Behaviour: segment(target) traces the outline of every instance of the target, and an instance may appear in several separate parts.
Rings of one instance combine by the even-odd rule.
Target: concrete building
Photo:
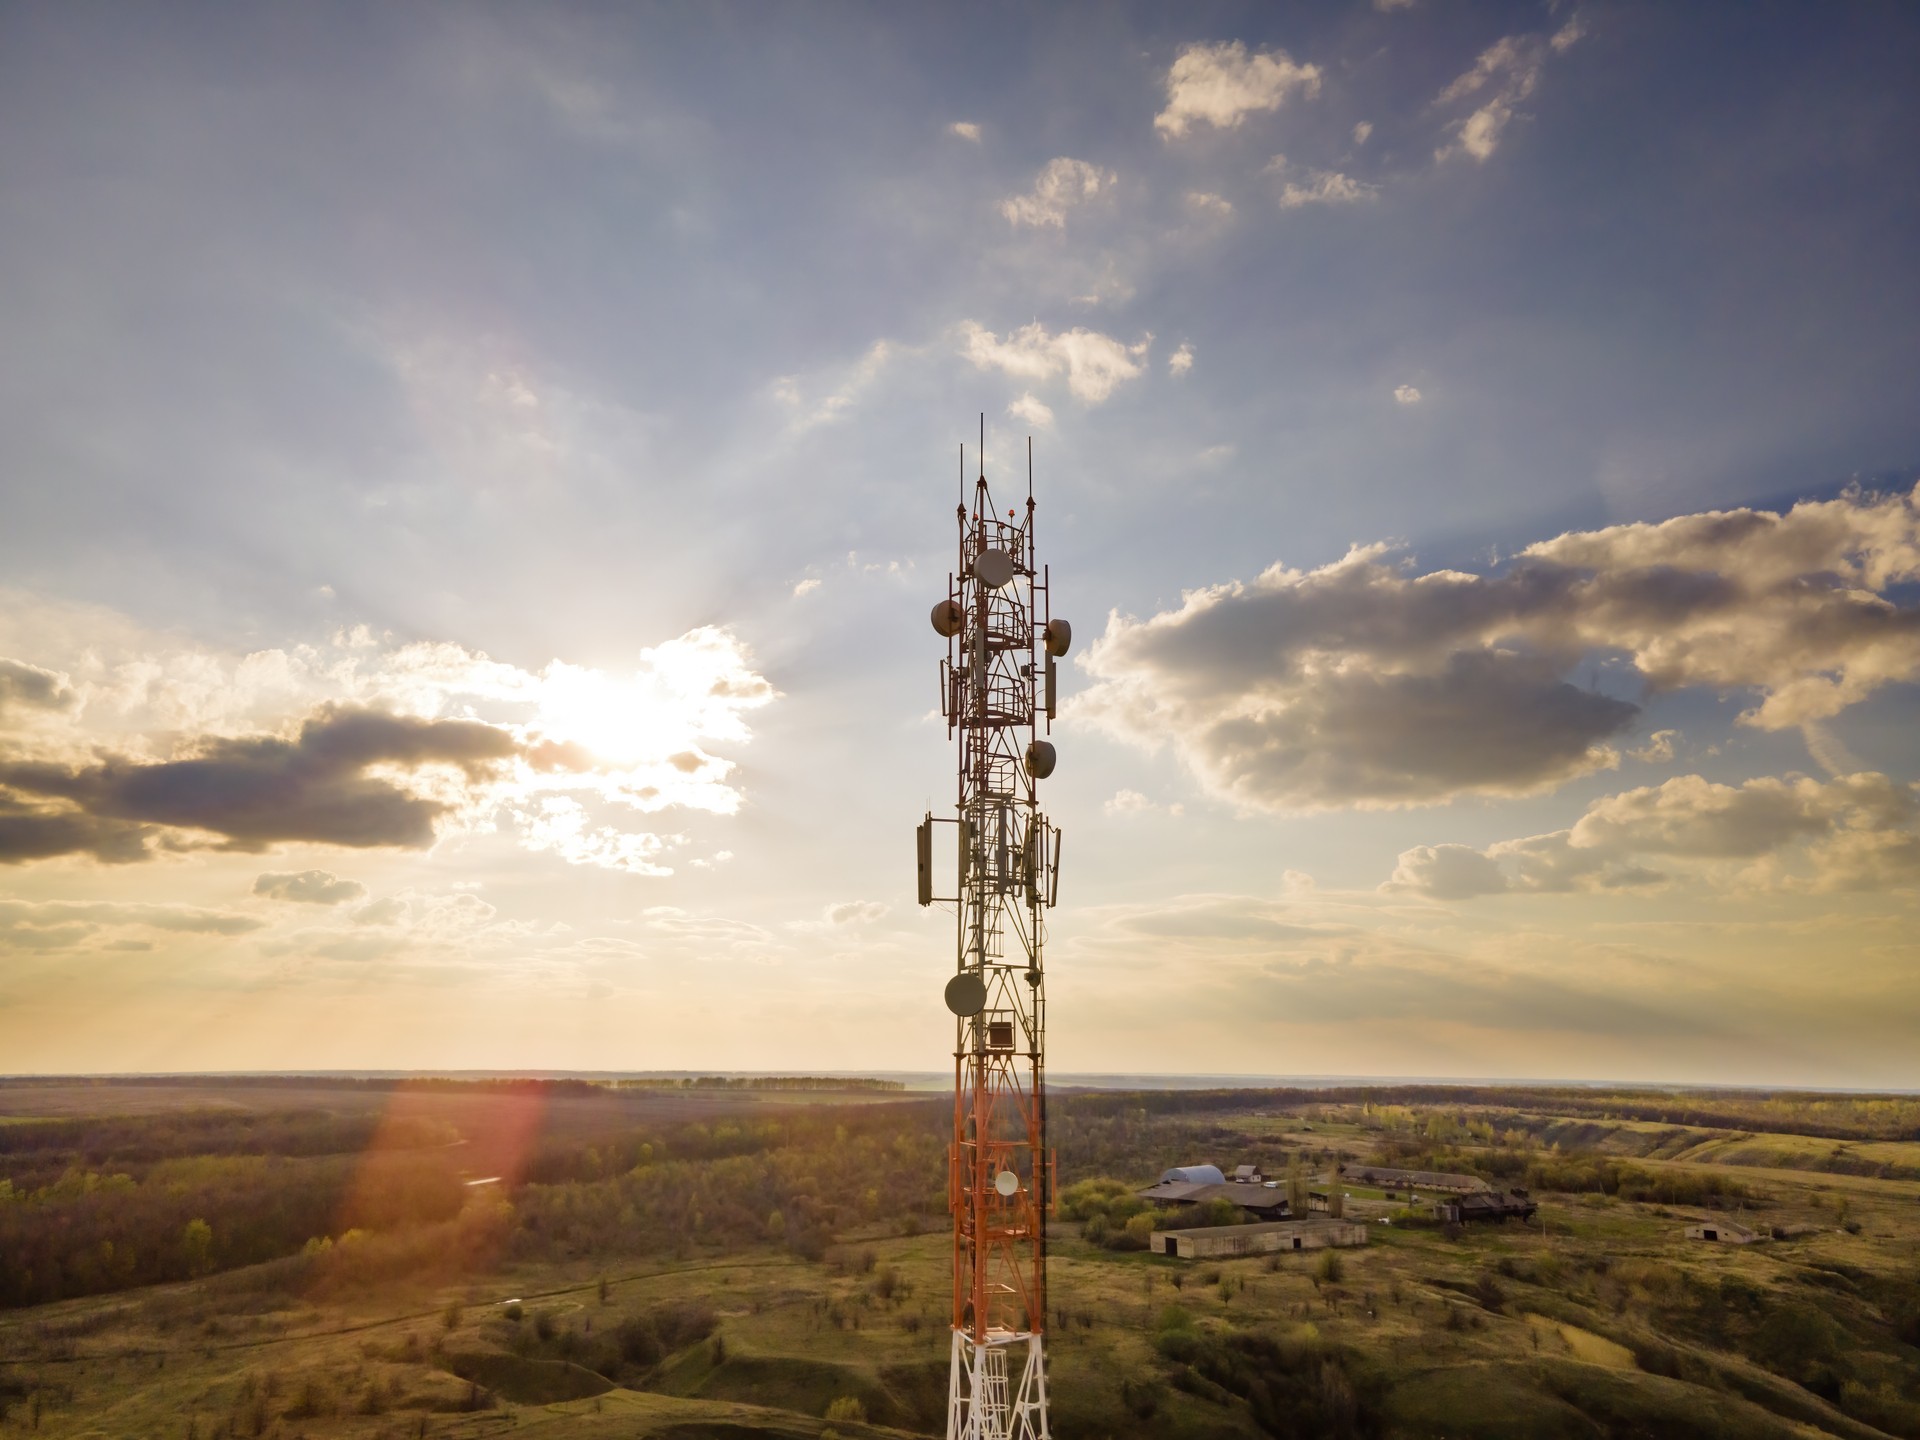
[[[1149,1238],[1152,1252],[1187,1259],[1218,1258],[1365,1245],[1369,1241],[1365,1224],[1339,1220],[1300,1220],[1156,1232]]]
[[[1685,1231],[1686,1238],[1725,1243],[1744,1244],[1751,1243],[1758,1238],[1756,1232],[1735,1222],[1724,1220],[1708,1220],[1689,1225]]]

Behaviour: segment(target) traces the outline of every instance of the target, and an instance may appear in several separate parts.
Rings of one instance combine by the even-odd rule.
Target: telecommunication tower
[[[1046,1218],[1054,1203],[1054,1163],[1046,1134],[1044,914],[1056,902],[1061,832],[1041,813],[1036,785],[1053,773],[1057,754],[1042,732],[1056,715],[1056,663],[1070,648],[1070,625],[1051,616],[1048,571],[1036,563],[1030,439],[1025,512],[997,509],[981,464],[969,497],[963,445],[961,451],[962,504],[958,508],[958,563],[931,621],[949,645],[940,670],[941,705],[958,753],[957,813],[950,819],[928,813],[917,832],[918,901],[956,906],[956,966],[944,995],[955,1020],[953,1136],[949,1159],[949,1200],[954,1219],[952,1326],[947,1440],[1050,1440],[1043,1336],[1046,1322]],[[938,822],[957,825],[957,894],[935,895],[933,828]]]

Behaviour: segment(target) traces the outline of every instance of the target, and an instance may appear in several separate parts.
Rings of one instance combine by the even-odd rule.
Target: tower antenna
[[[956,810],[952,819],[927,813],[916,834],[919,904],[956,903],[955,966],[944,996],[955,1023],[953,1140],[950,1151],[949,1198],[954,1220],[948,1440],[1050,1440],[1043,1338],[1046,1324],[1046,1216],[1054,1209],[1056,1170],[1046,1131],[1044,945],[1046,912],[1056,903],[1061,832],[1039,809],[1038,786],[1056,767],[1055,747],[1040,735],[1056,713],[1056,662],[1070,648],[1071,626],[1051,616],[1049,573],[1036,563],[1029,436],[1029,498],[1024,520],[995,513],[985,487],[983,411],[981,418],[982,461],[972,510],[960,508],[958,564],[931,622],[949,644],[941,669],[942,708],[958,759]],[[932,827],[956,825],[958,862],[955,896],[934,895]]]

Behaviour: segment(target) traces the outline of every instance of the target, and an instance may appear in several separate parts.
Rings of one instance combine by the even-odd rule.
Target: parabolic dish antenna
[[[1012,559],[1002,550],[990,548],[983,551],[975,562],[974,568],[977,579],[990,588],[1001,588],[1013,579],[1015,571]]]
[[[984,1010],[986,1003],[986,987],[979,973],[963,972],[950,979],[945,988],[944,997],[947,1008],[955,1015],[964,1018],[978,1015]]]
[[[994,1187],[998,1194],[1005,1198],[1010,1198],[1017,1193],[1020,1187],[1019,1177],[1013,1172],[1008,1170],[1002,1170],[995,1176]]]

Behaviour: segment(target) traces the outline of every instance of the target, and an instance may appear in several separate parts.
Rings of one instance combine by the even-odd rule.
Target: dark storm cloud
[[[434,764],[453,765],[470,781],[479,781],[518,750],[506,732],[477,722],[420,720],[361,709],[327,708],[308,720],[295,737],[210,738],[190,758],[154,763],[115,757],[80,768],[41,762],[0,762],[0,802],[10,790],[14,796],[0,815],[20,820],[17,860],[84,851],[115,859],[141,858],[125,851],[129,835],[144,826],[207,832],[222,837],[219,849],[255,852],[280,842],[310,842],[355,847],[427,848],[434,840],[434,823],[447,807],[366,772],[377,764],[412,769]],[[64,802],[65,808],[28,809],[30,803]],[[121,853],[101,854],[117,843]]]
[[[1111,732],[1147,745],[1169,742],[1213,791],[1237,802],[1271,810],[1428,804],[1461,795],[1535,792],[1615,762],[1610,746],[1640,715],[1636,704],[1570,683],[1580,665],[1599,655],[1630,660],[1636,686],[1655,691],[1701,686],[1756,695],[1742,722],[1767,730],[1817,724],[1887,685],[1920,678],[1920,605],[1902,601],[1899,587],[1920,574],[1920,490],[1913,495],[1851,495],[1778,514],[1744,510],[1569,534],[1530,548],[1499,574],[1415,573],[1376,546],[1309,573],[1275,567],[1253,581],[1193,591],[1179,608],[1140,621],[1116,615],[1082,663],[1098,682],[1078,702],[1079,713]]]

